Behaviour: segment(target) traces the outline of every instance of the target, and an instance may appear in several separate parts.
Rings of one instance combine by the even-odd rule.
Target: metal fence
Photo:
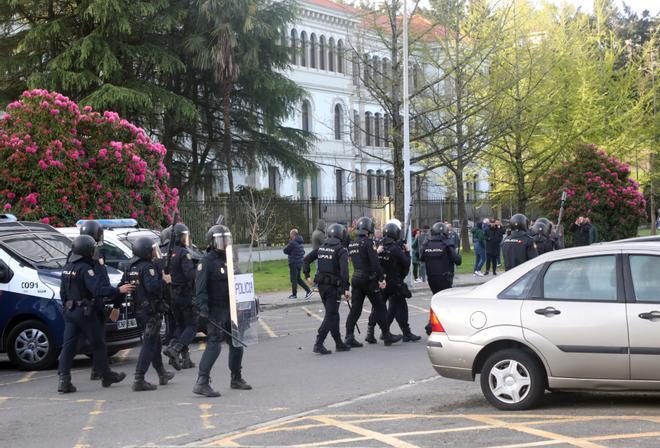
[[[306,200],[291,200],[284,198],[277,198],[270,201],[271,224],[269,233],[260,243],[267,246],[286,244],[290,228],[297,228],[305,241],[309,243],[312,232],[321,218],[329,223],[338,222],[348,225],[363,216],[371,216],[379,227],[394,215],[393,200],[345,200],[341,201],[316,199]],[[205,246],[205,237],[208,227],[214,224],[220,215],[224,216],[225,224],[231,228],[236,244],[250,244],[250,217],[245,203],[236,199],[221,198],[213,200],[199,201],[182,200],[179,205],[181,219],[189,226],[194,243]],[[459,226],[457,201],[447,200],[425,200],[413,202],[412,213],[412,227],[430,226],[439,220],[453,222],[454,226]],[[511,216],[511,207],[494,204],[488,201],[466,201],[466,218],[470,227],[476,222],[485,218],[507,218]]]

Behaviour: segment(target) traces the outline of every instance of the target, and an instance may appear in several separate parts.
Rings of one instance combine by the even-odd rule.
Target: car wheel
[[[544,394],[546,380],[543,368],[538,360],[524,351],[515,349],[508,349],[499,351],[491,355],[485,362],[481,371],[480,381],[483,394],[492,405],[501,410],[527,410],[537,405]]]
[[[50,368],[57,362],[58,350],[54,347],[53,340],[49,329],[44,323],[38,320],[29,320],[20,323],[12,329],[9,333],[7,341],[7,353],[12,363],[21,369],[26,370],[41,370]]]

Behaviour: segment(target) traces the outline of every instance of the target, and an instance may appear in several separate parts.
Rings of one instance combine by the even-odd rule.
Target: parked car
[[[562,250],[544,254],[477,287],[447,289],[433,296],[430,316],[432,331],[427,344],[428,355],[435,370],[444,377],[472,381],[479,374],[482,393],[492,405],[502,410],[524,410],[539,404],[546,389],[641,390],[660,390],[660,274],[660,244],[656,242],[620,242]]]
[[[55,364],[63,343],[64,324],[62,303],[59,295],[61,273],[71,246],[70,240],[50,226],[42,223],[20,222],[10,218],[0,222],[0,351],[6,352],[14,365],[25,370],[39,370],[49,368]],[[106,338],[109,354],[140,344],[141,333],[137,326],[132,302],[125,301],[120,319],[116,322],[106,321]],[[110,281],[116,285],[122,276],[119,271],[109,268]],[[88,353],[87,347],[81,345],[80,352]],[[106,307],[111,308],[112,304],[107,302]]]

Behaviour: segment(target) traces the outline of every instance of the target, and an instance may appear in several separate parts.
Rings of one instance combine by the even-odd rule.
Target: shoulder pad
[[[156,276],[156,270],[153,268],[149,268],[149,273],[152,277]]]
[[[95,273],[93,269],[89,269],[87,272],[89,276],[94,277],[95,275]]]
[[[192,256],[188,251],[186,254],[186,258],[189,260],[192,260]]]
[[[201,272],[203,269],[203,263],[200,261],[197,266],[197,271]]]

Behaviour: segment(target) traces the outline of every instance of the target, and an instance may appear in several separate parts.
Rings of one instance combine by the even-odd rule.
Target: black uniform
[[[91,259],[84,259],[73,262],[69,262],[65,265],[62,275],[60,294],[64,308],[64,319],[65,323],[63,347],[59,359],[59,376],[69,376],[73,360],[76,354],[79,339],[82,334],[91,345],[94,365],[94,369],[105,377],[110,373],[104,340],[104,325],[98,317],[99,308],[97,304],[100,300],[101,291],[105,291],[102,279],[96,273]]]
[[[408,321],[408,308],[406,294],[407,287],[404,285],[404,281],[410,269],[411,259],[410,254],[402,248],[403,243],[395,241],[392,238],[386,237],[382,240],[383,251],[378,254],[379,261],[386,277],[387,286],[381,293],[388,304],[387,315],[387,322],[389,326],[396,319],[397,322],[403,333],[404,338],[411,335],[411,331]],[[369,331],[372,332],[372,321],[375,326],[375,321],[370,315],[369,324]]]
[[[426,263],[427,280],[430,288],[433,294],[452,287],[454,272],[454,265],[460,265],[462,261],[462,257],[456,250],[451,240],[446,239],[441,235],[431,235],[426,243],[420,251],[420,260]]]
[[[172,280],[171,286],[172,308],[172,313],[175,323],[175,327],[170,344],[172,348],[171,354],[177,355],[183,351],[187,351],[188,346],[192,341],[195,336],[197,328],[193,305],[193,289],[196,272],[191,253],[187,248],[180,245],[176,245],[171,256],[170,273]],[[178,366],[175,357],[173,365],[177,368]]]
[[[539,235],[534,235],[533,239],[538,255],[541,255],[548,252],[555,250],[555,244],[553,240],[549,237],[545,235],[541,234]]]
[[[318,266],[316,278],[319,290],[325,309],[325,315],[318,332],[315,349],[320,349],[330,332],[337,346],[342,351],[345,347],[340,332],[340,324],[339,307],[343,293],[350,288],[349,282],[348,251],[343,245],[341,240],[336,238],[329,238],[322,246],[306,255],[303,262],[303,272],[306,278],[310,278],[310,264],[318,259]]]
[[[231,335],[231,323],[229,303],[229,288],[227,272],[226,256],[224,252],[218,252],[211,250],[205,254],[197,267],[196,286],[196,300],[200,316],[208,316],[208,319],[219,325]],[[208,384],[211,370],[221,351],[221,342],[226,341],[229,345],[229,368],[233,378],[241,378],[243,347],[235,347],[231,338],[212,324],[207,324],[207,333],[206,348],[199,363],[199,381]]]
[[[502,251],[504,258],[505,270],[509,270],[531,259],[536,257],[538,253],[534,245],[532,238],[524,230],[513,230],[510,235],[503,240],[502,247]]]
[[[348,345],[359,346],[354,341],[354,330],[362,312],[365,296],[372,303],[372,312],[383,334],[389,335],[389,327],[387,323],[386,310],[378,283],[386,279],[383,272],[372,240],[366,236],[360,235],[357,240],[349,243],[349,253],[354,269],[352,280],[352,294],[351,301],[352,307],[346,322],[346,337]]]
[[[143,379],[151,363],[160,376],[165,372],[161,355],[161,346],[160,329],[165,306],[163,298],[164,289],[166,285],[163,279],[161,269],[151,260],[133,258],[128,270],[124,273],[121,284],[134,284],[136,288],[133,295],[135,301],[137,322],[144,332],[143,337],[143,343],[138,357],[135,374],[137,379]]]

